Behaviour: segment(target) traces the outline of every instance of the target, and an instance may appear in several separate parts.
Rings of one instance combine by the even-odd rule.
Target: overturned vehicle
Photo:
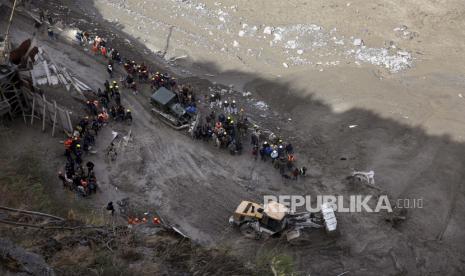
[[[178,100],[178,95],[174,92],[164,87],[161,87],[153,93],[150,99],[152,106],[153,106],[152,111],[154,113],[164,122],[176,129],[182,129],[190,127],[190,125],[195,117],[194,117],[189,113],[186,110]]]
[[[270,237],[276,237],[285,236],[288,242],[304,241],[303,233],[305,229],[318,228],[323,229],[332,236],[337,233],[337,221],[332,207],[327,204],[321,205],[321,212],[316,213],[306,212],[295,213],[282,204],[273,201],[269,202],[263,206],[254,202],[246,201],[242,201],[236,209],[234,213],[229,219],[229,223],[234,226],[239,228],[240,231],[245,237],[259,239]]]

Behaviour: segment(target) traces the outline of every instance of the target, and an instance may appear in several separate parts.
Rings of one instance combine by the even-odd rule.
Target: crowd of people
[[[192,108],[196,109],[196,96],[191,86],[178,86],[175,78],[159,72],[150,72],[148,66],[143,63],[139,64],[134,61],[124,60],[116,49],[108,47],[106,41],[102,38],[97,36],[92,39],[87,31],[75,35],[79,42],[85,45],[90,44],[94,54],[100,54],[108,60],[107,70],[111,80],[113,78],[114,64],[118,63],[123,65],[125,73],[119,80],[104,81],[103,90],[99,88],[96,94],[96,99],[87,101],[86,105],[88,116],[83,117],[72,134],[64,143],[66,160],[65,173],[59,172],[59,179],[63,182],[63,186],[77,192],[81,197],[86,197],[97,191],[97,181],[94,171],[94,163],[87,161],[84,169],[83,156],[87,154],[95,143],[95,139],[101,127],[111,120],[117,121],[132,122],[132,111],[122,105],[119,84],[137,94],[137,82],[149,84],[151,89],[155,90],[164,87],[176,93],[179,101],[186,109]],[[292,144],[285,142],[274,134],[268,135],[261,131],[258,126],[254,126],[249,130],[250,124],[244,110],[239,108],[237,102],[233,99],[222,99],[222,93],[217,91],[205,98],[211,109],[194,130],[193,137],[200,140],[212,141],[216,147],[228,150],[231,155],[241,154],[244,149],[244,141],[250,137],[250,145],[252,157],[256,160],[260,159],[265,162],[271,162],[284,178],[297,180],[298,176],[305,176],[307,168],[296,166],[294,150]]]
[[[238,105],[234,99],[230,101],[226,100],[222,101],[220,92],[218,90],[206,98],[211,111],[198,126],[194,131],[194,138],[206,141],[212,141],[219,148],[227,149],[231,155],[242,154],[244,146],[243,142],[247,136],[251,125],[243,109],[239,109]],[[306,176],[306,167],[297,167],[296,160],[293,147],[291,143],[287,143],[272,133],[268,135],[261,131],[258,126],[254,125],[250,134],[251,153],[254,159],[258,161],[258,155],[262,161],[269,161],[273,164],[274,168],[278,169],[283,178],[297,180],[298,176]]]
[[[83,156],[87,155],[95,143],[95,138],[98,134],[98,131],[102,125],[97,118],[90,119],[87,115],[79,123],[75,128],[74,132],[64,141],[64,154],[66,157],[66,161],[64,173],[60,171],[58,174],[59,179],[61,180],[64,187],[76,192],[79,196],[86,197],[97,191],[97,179],[94,170],[94,163],[88,160],[84,165]]]
[[[233,155],[242,153],[244,146],[243,142],[247,134],[250,125],[243,109],[239,109],[238,104],[235,99],[222,99],[222,93],[217,90],[205,99],[209,103],[210,113],[205,116],[203,121],[199,123],[197,128],[193,130],[193,135],[195,139],[211,141],[219,148],[225,148]],[[131,89],[137,94],[137,87],[136,80],[141,83],[149,83],[152,91],[164,87],[176,93],[180,104],[188,111],[197,110],[195,94],[191,86],[179,86],[176,82],[175,78],[159,72],[152,73],[145,63],[138,64],[135,61],[125,60],[123,64],[126,76],[121,78],[121,82],[123,87]],[[273,134],[266,138],[256,125],[251,134],[251,150],[253,157],[257,160],[259,155],[261,160],[265,161],[270,160],[274,167],[279,170],[281,175],[285,178],[297,179],[299,175],[303,177],[306,173],[306,167],[297,168],[295,160],[295,157],[292,145],[284,142]],[[123,109],[119,109],[121,113],[113,111],[113,118],[116,113],[117,120],[124,118]],[[109,66],[113,65],[112,59],[121,63],[121,58],[118,53],[117,59],[114,59],[112,55],[106,57],[110,59]],[[105,40],[100,39],[97,47],[105,47],[106,43],[101,43]],[[120,103],[118,94],[116,95],[117,103]],[[117,87],[116,82],[113,82],[112,87]],[[110,95],[113,95],[111,88]],[[109,71],[111,77],[113,73]],[[116,52],[113,48],[111,51]]]

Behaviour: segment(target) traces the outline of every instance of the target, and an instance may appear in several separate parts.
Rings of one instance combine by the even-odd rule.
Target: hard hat
[[[127,109],[127,112],[131,112],[131,110],[129,109]]]
[[[235,122],[232,120],[231,120],[230,124],[231,122],[231,124]]]
[[[236,101],[234,100],[231,102],[236,103]]]
[[[76,147],[79,148],[82,146],[79,144],[77,144]]]
[[[283,148],[283,145],[279,145],[279,148]]]
[[[118,84],[117,86],[116,84],[115,88],[119,88]]]
[[[110,86],[110,89],[114,88],[112,87],[114,86]]]

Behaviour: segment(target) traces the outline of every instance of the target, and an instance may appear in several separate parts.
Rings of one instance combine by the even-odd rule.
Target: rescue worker
[[[75,157],[75,161],[79,166],[82,162],[82,156],[81,145],[79,144],[77,144],[74,151]]]
[[[86,163],[87,171],[87,176],[90,177],[90,176],[93,172],[95,165],[93,162],[89,161]]]
[[[231,106],[230,110],[232,114],[237,115],[238,113],[237,105],[235,100],[233,100],[231,104]]]
[[[69,138],[67,139],[66,139],[64,143],[65,151],[65,156],[66,156],[68,160],[72,160],[71,153],[72,152],[71,149],[73,143],[73,139]]]
[[[307,168],[304,166],[299,169],[299,174],[302,176],[306,176],[306,174]]]
[[[287,165],[289,169],[292,169],[295,159],[294,155],[293,154],[289,154],[288,157],[287,161]]]
[[[293,175],[293,179],[296,180],[297,180],[299,173],[299,169],[297,168],[295,168],[292,173]]]
[[[225,100],[223,104],[224,112],[224,113],[229,114],[229,104],[227,100]]]
[[[80,187],[81,185],[84,189],[85,193],[84,197],[85,196],[89,194],[88,185],[88,181],[84,179],[81,179],[80,183]]]
[[[270,154],[271,160],[272,158],[272,163],[274,164],[276,159],[278,158],[278,154],[277,150],[273,150]]]
[[[221,108],[221,95],[217,90],[214,95],[215,97],[216,105],[219,107],[217,108]]]
[[[258,158],[258,145],[253,145],[252,154],[254,157],[255,162]]]
[[[114,209],[113,202],[111,201],[107,204],[106,209],[106,211],[107,209],[112,216],[113,216],[115,212],[115,207]]]
[[[121,98],[120,94],[118,90],[114,90],[118,92],[115,92],[115,96],[114,97],[116,105],[121,106]],[[118,88],[116,85],[116,89]]]
[[[103,47],[103,45],[100,49],[102,56],[104,56],[106,59],[107,55],[107,51],[106,47]],[[110,63],[109,65],[111,65]]]
[[[128,109],[127,108],[125,116],[125,120],[131,122],[132,124],[132,116],[131,111],[132,110]]]
[[[69,186],[68,184],[69,182],[65,175],[63,175],[63,174],[60,170],[58,173],[58,177],[62,182],[63,188],[67,188]]]
[[[210,104],[210,108],[213,109],[216,101],[215,96],[214,94],[211,94],[209,100]]]
[[[109,74],[110,78],[113,78],[113,66],[110,64],[109,63],[107,67],[107,71]]]
[[[293,147],[291,143],[288,143],[285,148],[288,155],[289,154],[293,154]]]

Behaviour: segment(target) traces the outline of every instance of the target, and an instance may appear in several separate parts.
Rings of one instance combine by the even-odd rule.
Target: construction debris
[[[31,75],[33,82],[33,86],[40,86],[45,85],[56,86],[61,84],[65,87],[68,92],[72,87],[81,94],[87,91],[93,91],[90,87],[82,81],[76,77],[69,73],[68,69],[66,67],[60,66],[52,61],[51,58],[46,58],[46,54],[43,49],[39,47],[39,52],[37,55],[37,59],[31,71]]]

